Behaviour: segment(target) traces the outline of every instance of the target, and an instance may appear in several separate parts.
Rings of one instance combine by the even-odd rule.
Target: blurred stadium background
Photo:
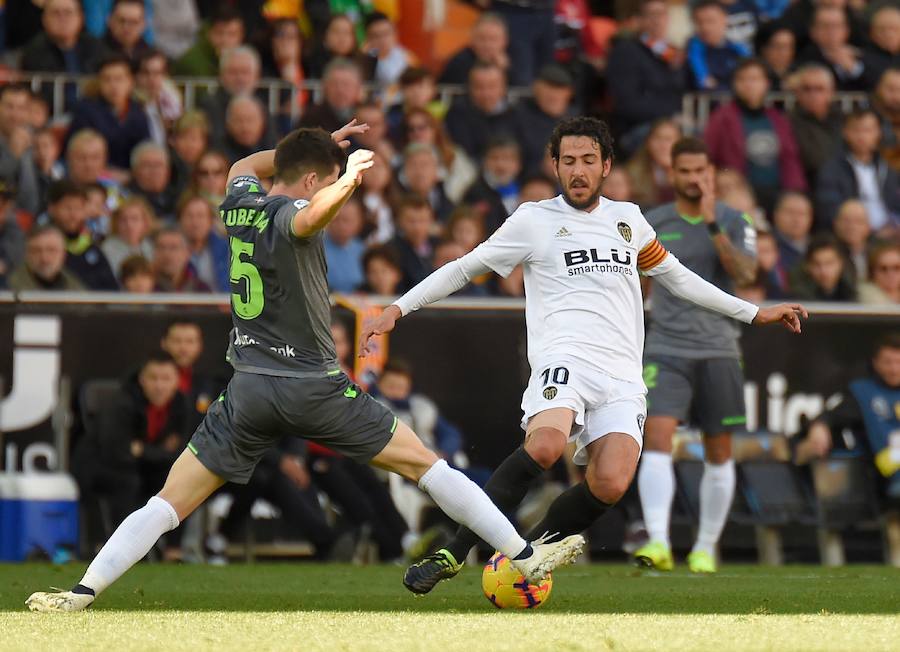
[[[215,223],[229,163],[299,125],[334,129],[355,116],[373,127],[357,144],[379,153],[380,171],[336,220],[327,237],[336,336],[345,342],[342,361],[357,380],[410,416],[431,445],[481,479],[520,441],[518,401],[527,376],[521,279],[479,278],[457,296],[404,321],[364,367],[355,357],[352,344],[361,321],[439,265],[473,249],[521,202],[557,192],[542,149],[556,119],[585,112],[609,119],[620,150],[605,194],[649,208],[670,200],[667,149],[682,132],[705,135],[718,167],[718,198],[751,216],[761,236],[758,279],[741,293],[752,300],[803,298],[813,314],[801,337],[746,331],[743,341],[748,429],[736,446],[739,487],[721,546],[723,561],[734,562],[900,565],[900,522],[897,511],[900,430],[888,438],[893,475],[877,465],[864,428],[834,433],[830,452],[797,455],[810,423],[830,408],[852,379],[873,374],[869,360],[878,339],[900,331],[900,67],[900,10],[885,2],[731,2],[723,4],[728,39],[709,44],[695,31],[687,2],[376,0],[214,2],[49,0],[0,3],[4,86],[0,98],[0,562],[88,560],[122,515],[155,491],[163,471],[230,375],[224,356],[229,320],[228,251]],[[223,563],[259,559],[343,560],[363,564],[399,560],[440,543],[448,523],[404,482],[362,470],[322,449],[300,444],[277,452],[248,491],[225,490],[155,550],[154,559]],[[771,72],[765,104],[776,153],[728,143],[727,112],[757,109],[730,97],[729,69],[753,52]],[[673,545],[685,553],[696,526],[702,451],[698,433],[688,427],[677,436]],[[589,532],[591,561],[623,561],[640,539],[640,505],[632,494]],[[844,115],[871,106],[880,132],[871,152],[877,186],[859,182],[841,137]],[[152,405],[137,375],[162,344],[179,366],[160,405]],[[578,472],[561,466],[533,489],[516,518],[528,524]],[[898,422],[900,402],[884,407]],[[385,383],[385,364],[401,385]]]

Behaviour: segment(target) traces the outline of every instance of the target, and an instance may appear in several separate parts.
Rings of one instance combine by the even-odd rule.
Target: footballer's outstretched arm
[[[760,307],[726,293],[685,267],[675,256],[667,252],[658,241],[654,241],[640,252],[638,263],[642,272],[651,276],[664,287],[678,297],[737,320],[758,325],[781,322],[789,329],[798,334],[801,330],[800,317],[807,318],[809,314],[801,304],[788,303],[767,307]]]
[[[363,172],[371,167],[374,162],[374,155],[372,151],[360,149],[354,152],[349,156],[345,173],[334,183],[318,191],[312,198],[309,203],[295,214],[292,221],[292,233],[299,238],[309,237],[324,229],[337,213],[361,182]]]
[[[400,318],[423,307],[447,297],[462,288],[473,278],[490,271],[490,267],[481,261],[473,251],[464,256],[439,268],[385,309],[380,316],[364,325],[359,344],[359,353],[362,358],[368,353],[368,342],[372,336],[390,332]]]

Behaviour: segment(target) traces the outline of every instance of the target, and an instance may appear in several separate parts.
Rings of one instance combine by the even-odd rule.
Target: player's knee
[[[553,428],[537,428],[530,434],[525,444],[526,451],[542,468],[548,469],[554,465],[564,452],[567,440],[567,436],[560,431]]]
[[[677,427],[677,420],[672,420],[666,417],[651,417],[646,420],[643,447],[646,450],[667,453],[671,453],[674,432]]]
[[[723,464],[732,458],[732,453],[731,438],[729,434],[724,433],[718,435],[706,438],[705,443],[705,458],[707,462],[718,465]]]
[[[631,481],[631,477],[625,473],[608,470],[596,470],[589,467],[586,477],[587,483],[592,495],[599,500],[608,504],[615,504],[620,500],[627,490]]]

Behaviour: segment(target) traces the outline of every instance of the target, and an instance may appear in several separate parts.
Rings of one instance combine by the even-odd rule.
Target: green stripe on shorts
[[[741,425],[746,423],[746,416],[741,415],[739,416],[732,416],[723,418],[721,422],[723,426]]]
[[[396,430],[399,422],[398,417],[394,416],[392,425],[390,429],[390,433],[393,434]]]
[[[197,455],[198,453],[197,449],[196,448],[193,444],[194,443],[188,442],[187,447],[193,454]]]

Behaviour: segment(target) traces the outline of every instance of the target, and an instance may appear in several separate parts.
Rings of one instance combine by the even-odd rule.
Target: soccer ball
[[[530,584],[517,569],[513,566],[508,557],[498,552],[493,555],[484,568],[482,579],[482,586],[485,597],[496,607],[502,609],[530,609],[539,607],[549,599],[553,583],[550,574],[538,584]]]

